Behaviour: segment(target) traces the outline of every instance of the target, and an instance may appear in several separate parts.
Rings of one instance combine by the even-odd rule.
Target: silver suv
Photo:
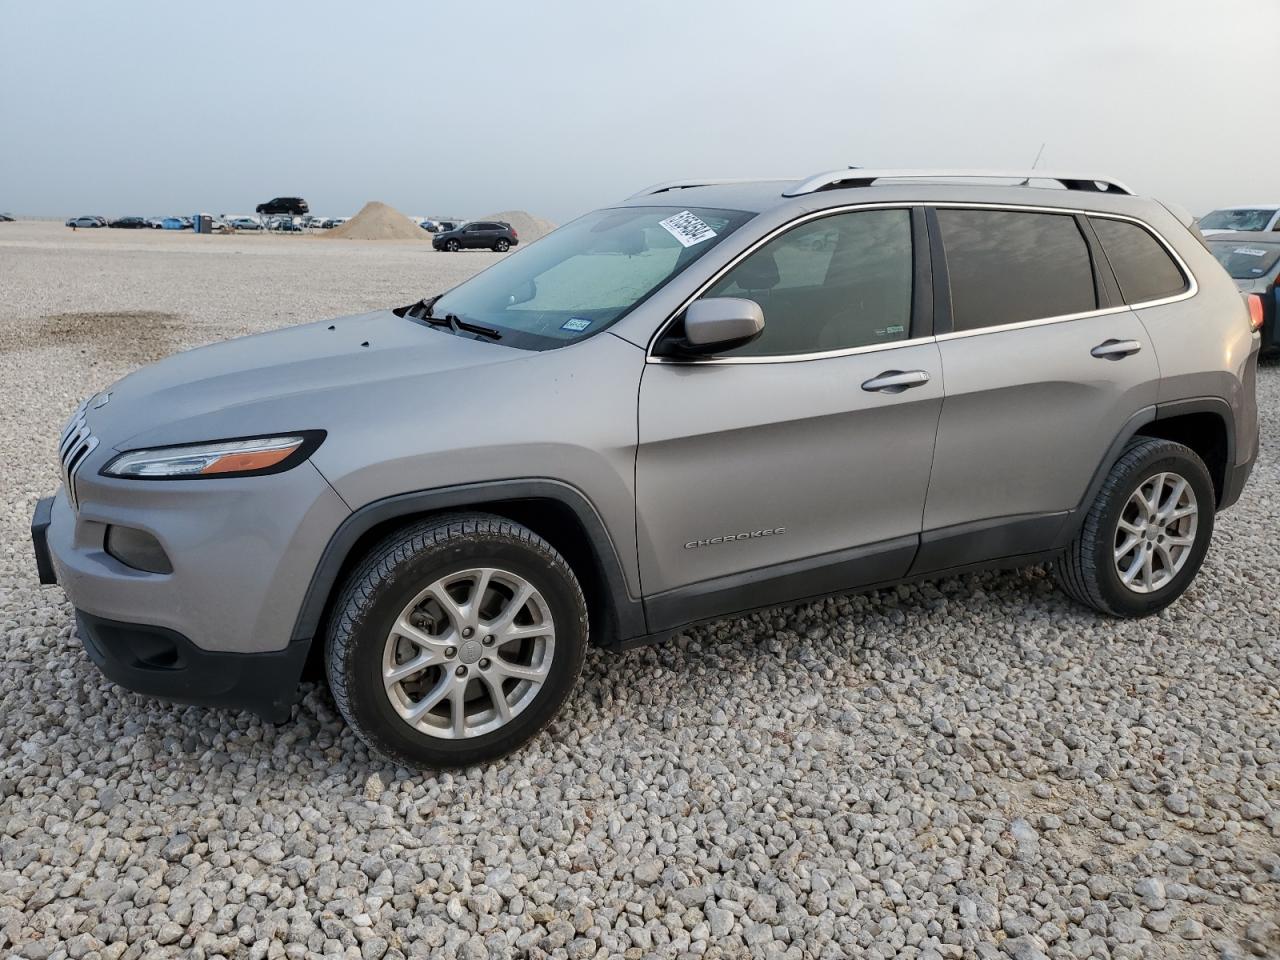
[[[524,743],[551,720],[573,687],[589,643],[618,650],[745,610],[979,568],[1049,562],[1068,595],[1110,616],[1139,617],[1162,609],[1186,590],[1208,550],[1216,512],[1237,500],[1257,453],[1254,371],[1260,341],[1240,292],[1198,238],[1168,208],[1095,176],[843,170],[796,182],[669,182],[582,217],[449,291],[403,307],[193,349],[138,371],[81,404],[61,437],[62,489],[36,507],[32,533],[42,580],[64,586],[90,658],[123,687],[180,701],[248,708],[276,722],[287,718],[305,670],[325,671],[339,709],[368,745],[402,764],[458,766],[494,758]],[[1000,175],[1044,184],[993,185]]]

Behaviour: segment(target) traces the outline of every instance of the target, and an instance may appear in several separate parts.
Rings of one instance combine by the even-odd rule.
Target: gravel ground
[[[552,728],[519,754],[481,770],[435,776],[386,767],[345,730],[324,688],[311,688],[290,722],[274,728],[242,715],[167,705],[126,693],[102,679],[81,650],[62,593],[36,584],[26,531],[33,500],[55,487],[54,436],[75,402],[143,361],[211,339],[416,299],[492,261],[490,255],[441,256],[415,245],[66,230],[57,224],[0,224],[0,523],[0,954],[29,958],[210,957],[997,957],[1235,957],[1280,955],[1280,544],[1276,537],[1280,369],[1261,371],[1264,451],[1241,504],[1221,517],[1212,553],[1191,592],[1164,614],[1138,623],[1106,620],[1068,604],[1040,570],[976,576],[790,608],[699,628],[661,647],[589,659],[581,688]]]

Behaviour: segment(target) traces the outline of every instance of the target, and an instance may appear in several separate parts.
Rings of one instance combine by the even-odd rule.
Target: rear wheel
[[[494,250],[497,252],[505,252],[509,249],[510,245],[509,241],[504,238],[495,241]]]
[[[424,767],[455,767],[484,762],[506,754],[532,738],[554,717],[575,683],[585,655],[587,628],[585,601],[574,573],[556,550],[527,528],[493,515],[456,514],[422,521],[381,543],[351,575],[335,609],[327,645],[327,670],[335,701],[350,725],[369,746],[398,763]]]
[[[1215,491],[1208,470],[1195,452],[1180,443],[1152,438],[1139,438],[1133,441],[1114,465],[1089,511],[1077,537],[1054,566],[1056,580],[1069,596],[1101,612],[1121,617],[1140,617],[1159,611],[1182,595],[1199,570],[1209,545],[1215,520]]]

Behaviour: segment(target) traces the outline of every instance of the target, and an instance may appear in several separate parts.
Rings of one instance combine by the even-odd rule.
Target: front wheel
[[[494,248],[495,252],[505,252],[509,249],[510,245],[509,241],[505,239],[500,239],[495,242]]]
[[[1214,486],[1205,464],[1193,450],[1173,441],[1138,437],[1128,446],[1107,477],[1076,538],[1054,565],[1055,579],[1070,597],[1103,613],[1125,618],[1142,617],[1159,611],[1181,597],[1198,572],[1208,548],[1214,526],[1216,503]]]
[[[458,252],[460,248],[460,243],[456,240],[448,240],[445,245],[447,252]]]
[[[335,608],[326,647],[327,671],[336,705],[356,733],[372,748],[395,762],[417,767],[455,767],[487,762],[518,748],[542,730],[558,712],[575,683],[584,659],[588,634],[585,600],[571,567],[551,545],[526,527],[489,514],[453,514],[425,520],[398,532],[374,549],[350,576]]]

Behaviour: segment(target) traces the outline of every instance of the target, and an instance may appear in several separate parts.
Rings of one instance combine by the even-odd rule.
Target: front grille
[[[91,433],[87,424],[87,412],[95,397],[91,397],[81,403],[62,432],[59,445],[59,458],[62,476],[68,499],[72,507],[78,510],[79,503],[76,488],[76,473],[87,457],[98,446],[98,441]]]

